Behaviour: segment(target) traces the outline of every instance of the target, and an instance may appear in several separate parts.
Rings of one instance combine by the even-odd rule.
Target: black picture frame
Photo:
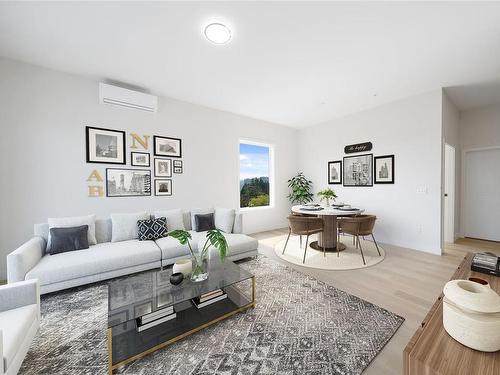
[[[374,177],[374,183],[377,184],[394,184],[395,178],[395,159],[394,155],[380,155],[382,156],[378,156],[374,157],[373,173]],[[387,171],[387,177],[383,177],[379,176],[379,174],[377,170],[377,161],[378,161],[385,159],[389,159],[391,164]],[[386,178],[389,180],[384,180],[384,178]]]
[[[118,130],[114,129],[101,128],[97,127],[85,126],[86,142],[86,163],[111,164],[126,165],[126,135],[125,131]],[[91,139],[91,132],[94,131],[99,132],[99,131],[111,133],[116,133],[117,139],[120,139],[120,143],[122,158],[118,158],[118,154],[115,161],[111,160],[100,160],[96,159],[100,156],[94,155],[91,151],[92,144]],[[117,155],[119,149],[117,144]]]
[[[140,197],[151,196],[151,170],[147,169],[142,169],[120,168],[106,168],[106,197]],[[149,184],[149,189],[146,189],[145,194],[112,194],[110,184],[110,171],[121,171],[133,173],[137,173],[144,172],[147,178],[144,185]]]
[[[130,154],[131,166],[146,167],[150,167],[150,153],[146,152],[140,152],[132,151]],[[134,155],[136,154],[143,155],[147,155],[147,165],[145,164],[135,164],[134,161]]]
[[[329,161],[328,164],[328,184],[342,184],[342,172],[343,174],[342,167],[342,162],[341,160],[338,160],[334,161]],[[331,165],[334,164],[338,164],[339,169],[339,177],[337,181],[335,181],[332,179],[331,172]]]
[[[181,158],[182,156],[182,139],[178,138],[159,136],[154,135],[153,138],[153,151],[155,156],[164,157]],[[159,142],[161,142],[161,140],[166,140],[173,141],[177,143],[178,143],[178,150],[174,152],[163,151],[159,150]]]
[[[154,177],[163,178],[167,178],[172,177],[172,169],[173,171],[172,164],[172,159],[164,158],[154,158]],[[166,162],[169,164],[168,171],[169,169],[169,173],[165,174],[159,174],[158,169],[158,162]]]
[[[183,169],[182,167],[178,167],[174,166],[173,169],[173,173],[176,174],[181,174],[183,173]]]
[[[343,158],[343,187],[373,187],[373,154],[369,154],[364,154],[352,156],[348,156]],[[369,165],[365,167],[365,171],[369,173],[368,178],[368,182],[364,184],[354,184],[350,182],[351,178],[346,174],[350,172],[349,168],[350,168],[351,159],[361,159],[365,157],[368,162],[369,160]]]
[[[155,179],[154,182],[154,195],[157,196],[172,196],[173,192],[173,186],[172,179]],[[159,185],[157,185],[161,182],[165,182],[169,183],[169,190],[167,193],[163,193],[159,191]]]
[[[183,167],[183,163],[182,160],[173,160],[173,166],[176,167],[181,167],[181,168]]]

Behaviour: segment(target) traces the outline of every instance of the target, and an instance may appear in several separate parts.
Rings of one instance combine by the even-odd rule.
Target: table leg
[[[326,247],[326,251],[337,251],[337,246],[339,246],[339,251],[345,250],[345,245],[341,243],[337,243],[337,217],[333,215],[323,215],[322,218],[324,222],[324,232],[318,235],[318,241],[312,242],[310,246],[314,249],[323,251],[323,247]]]

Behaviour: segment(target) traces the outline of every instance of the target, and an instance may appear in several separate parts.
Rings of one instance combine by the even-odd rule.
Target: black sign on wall
[[[364,142],[366,143],[362,143],[350,145],[345,146],[344,151],[347,154],[353,153],[364,152],[372,150],[372,143],[370,142]]]

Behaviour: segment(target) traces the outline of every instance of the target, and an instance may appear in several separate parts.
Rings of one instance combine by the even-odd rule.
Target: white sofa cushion
[[[168,231],[179,230],[185,230],[184,222],[183,217],[183,213],[181,209],[175,209],[171,210],[167,210],[163,211],[159,210],[154,212],[154,218],[165,217],[167,220],[167,227]]]
[[[160,261],[160,250],[154,241],[145,241],[131,240],[112,243],[103,243],[92,246],[88,249],[75,251],[54,255],[47,255],[43,257],[37,265],[26,274],[26,279],[33,279],[38,278],[41,285],[45,285],[93,275],[149,263]]]
[[[115,214],[111,214],[112,228],[112,236],[111,241],[114,242],[133,240],[138,238],[138,227],[137,222],[140,220],[146,220],[150,218],[146,211],[142,212],[133,213]]]
[[[177,257],[184,256],[189,257],[190,255],[189,249],[187,245],[181,245],[177,239],[170,237],[165,237],[157,240],[156,239],[156,243],[161,250],[162,254],[162,259],[172,259]]]
[[[220,230],[226,233],[232,233],[233,229],[235,217],[235,209],[215,208],[215,227]]]
[[[52,218],[48,218],[49,229],[47,249],[50,249],[51,242],[50,229],[53,228],[62,228],[73,227],[77,226],[88,225],[88,239],[89,245],[94,245],[97,243],[95,233],[95,215],[89,215],[85,216],[72,217]]]
[[[36,304],[32,304],[10,310],[0,312],[0,329],[3,335],[3,355],[4,369],[8,369],[15,357],[18,351],[22,346],[24,339],[33,323],[38,319],[38,309]]]
[[[193,231],[196,230],[196,226],[195,215],[206,214],[214,213],[216,211],[212,208],[199,208],[191,210],[191,224],[192,228],[191,228]]]
[[[228,249],[227,256],[232,256],[258,249],[258,241],[253,238],[243,234],[235,234],[231,233],[229,234],[224,234],[225,237],[228,244]]]

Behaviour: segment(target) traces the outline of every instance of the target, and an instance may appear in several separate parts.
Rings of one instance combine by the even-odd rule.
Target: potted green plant
[[[291,190],[291,191],[287,198],[289,199],[291,203],[305,204],[311,202],[313,199],[313,193],[311,193],[312,181],[308,180],[304,175],[303,172],[299,172],[296,176],[288,180],[288,186]]]
[[[329,206],[330,206],[330,200],[331,198],[334,202],[337,197],[336,193],[330,188],[328,188],[318,192],[317,194],[320,198],[320,202],[323,202],[321,201],[326,200],[326,205]]]
[[[168,233],[168,236],[172,237],[178,240],[181,245],[187,245],[191,254],[192,262],[191,280],[195,282],[206,280],[209,274],[208,264],[209,262],[210,247],[212,246],[218,250],[221,261],[224,261],[228,251],[228,245],[226,239],[221,231],[217,229],[209,230],[206,235],[206,240],[203,247],[194,252],[190,243],[192,237],[190,233],[184,230],[175,230]]]

